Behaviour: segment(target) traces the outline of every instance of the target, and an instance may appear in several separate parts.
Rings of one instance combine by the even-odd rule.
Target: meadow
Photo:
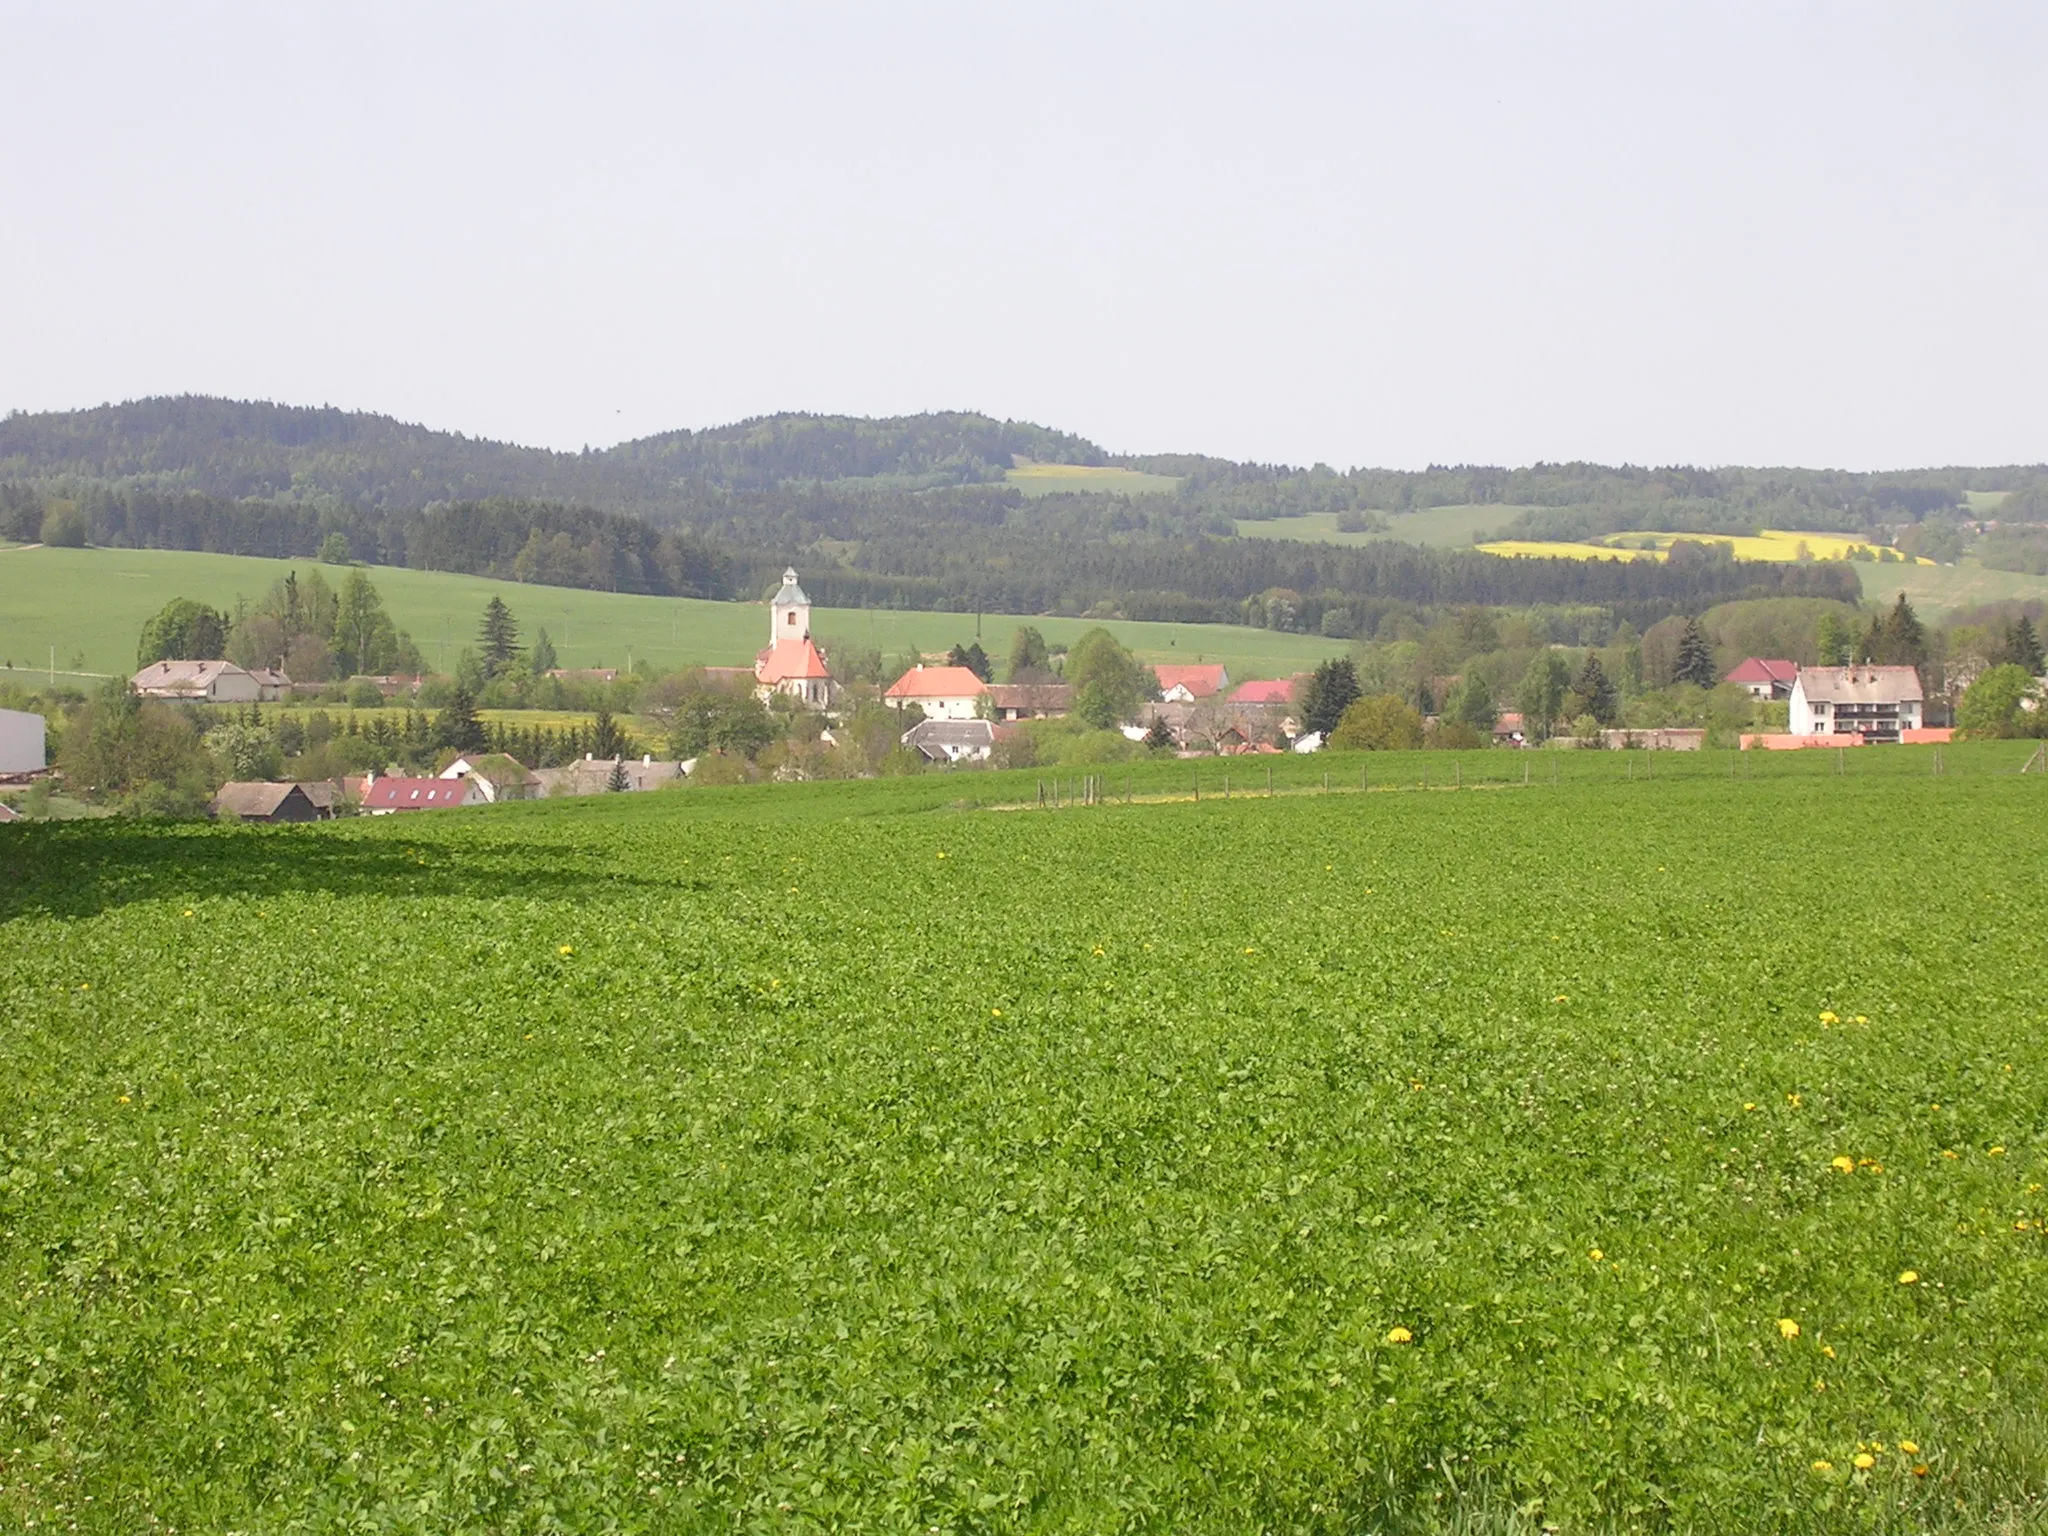
[[[1519,505],[1489,504],[1444,506],[1409,512],[1382,512],[1390,527],[1383,532],[1345,533],[1338,528],[1338,513],[1319,513],[1265,520],[1237,520],[1236,531],[1240,537],[1279,538],[1353,545],[1392,540],[1443,548],[1469,548],[1477,538],[1492,537],[1528,508]]]
[[[0,997],[8,1061],[0,1103],[0,1517],[83,1530],[2040,1531],[2048,1479],[2048,1034],[2036,971],[2048,891],[2048,778],[2014,772],[2031,743],[1822,754],[1487,753],[1137,765],[1110,778],[1146,800],[1041,810],[1035,773],[676,791],[274,830],[105,823],[0,828]]]
[[[1007,483],[1031,498],[1054,494],[1103,493],[1126,495],[1171,494],[1181,483],[1180,477],[1160,475],[1118,467],[1031,463],[1012,468],[1006,475]]]
[[[447,668],[473,639],[481,609],[494,593],[506,599],[528,636],[545,627],[564,667],[624,667],[644,659],[659,668],[750,663],[767,629],[764,605],[586,591],[399,568],[371,567],[370,572],[395,623],[412,634],[430,667]],[[174,596],[192,597],[232,613],[237,598],[256,599],[288,571],[316,563],[158,550],[28,548],[0,551],[0,661],[34,672],[49,664],[52,648],[59,671],[124,675],[133,670],[136,638],[145,622]],[[821,607],[813,612],[813,631],[822,639],[877,647],[890,659],[916,649],[937,654],[976,638],[1000,659],[1019,625],[1033,624],[1055,645],[1072,643],[1099,621],[1071,618]],[[1147,662],[1224,661],[1234,677],[1283,676],[1312,668],[1333,651],[1331,641],[1242,626],[1111,621],[1101,623]],[[325,567],[327,580],[338,583],[341,572]]]

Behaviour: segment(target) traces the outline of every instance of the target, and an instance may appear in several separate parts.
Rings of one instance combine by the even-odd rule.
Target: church
[[[810,637],[810,601],[798,584],[797,572],[791,567],[784,572],[782,585],[770,602],[771,642],[756,657],[754,669],[758,695],[765,701],[775,694],[781,693],[814,708],[827,709],[834,703],[836,687],[824,655]]]

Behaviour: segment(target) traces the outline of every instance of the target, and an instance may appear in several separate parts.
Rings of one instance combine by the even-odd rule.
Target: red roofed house
[[[980,700],[989,686],[969,668],[953,666],[925,666],[919,663],[892,684],[884,695],[884,704],[899,710],[913,704],[922,708],[927,719],[976,719]]]
[[[1789,698],[1799,671],[1797,664],[1787,660],[1747,658],[1725,675],[1724,681],[1740,686],[1754,698],[1764,701]]]
[[[367,815],[386,815],[399,812],[486,804],[485,793],[473,776],[457,780],[433,778],[380,777],[373,775],[366,781],[360,808]]]
[[[1227,670],[1223,664],[1168,664],[1152,668],[1159,682],[1161,701],[1191,703],[1220,694],[1230,685]]]
[[[809,623],[811,604],[798,584],[796,571],[791,567],[784,572],[783,584],[771,601],[771,644],[757,655],[754,670],[757,693],[765,700],[778,692],[820,709],[831,706],[836,688],[825,657],[810,637]]]
[[[1270,704],[1287,705],[1292,703],[1296,687],[1301,680],[1301,674],[1293,678],[1273,680],[1256,680],[1244,683],[1229,695],[1229,702],[1236,704]]]

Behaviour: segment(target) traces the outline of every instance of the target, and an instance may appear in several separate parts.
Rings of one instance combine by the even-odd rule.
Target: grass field
[[[101,823],[0,828],[0,1014],[9,1022],[0,1132],[0,1513],[37,1528],[230,1530],[1461,1531],[2040,1531],[2048,1478],[2048,1029],[2036,973],[2048,888],[2048,780],[2013,772],[2029,743],[1950,749],[1947,777],[1920,748],[1778,755],[1511,754],[1136,766],[1128,782],[1187,802],[963,814],[962,802],[1036,800],[1035,774],[667,792],[266,831]],[[1369,768],[1380,793],[1319,794]]]
[[[1097,467],[1053,464],[1030,464],[1009,470],[1006,481],[1028,497],[1065,493],[1103,492],[1127,495],[1170,494],[1179,487],[1180,477],[1159,475],[1116,467]]]
[[[1403,513],[1383,513],[1390,525],[1388,531],[1357,534],[1340,532],[1337,513],[1324,513],[1261,521],[1240,519],[1235,526],[1240,537],[1281,538],[1352,545],[1392,540],[1443,548],[1468,548],[1476,537],[1493,535],[1528,508],[1517,505],[1460,505]]]
[[[1866,601],[1888,604],[1903,590],[1921,615],[1936,618],[1954,609],[2005,600],[2048,601],[2048,577],[1988,569],[1968,560],[1953,566],[1855,565]]]
[[[645,657],[659,666],[748,664],[761,645],[767,624],[764,606],[526,586],[459,575],[378,567],[370,571],[397,625],[411,632],[431,666],[449,666],[472,639],[482,607],[493,593],[504,597],[530,637],[546,627],[564,666],[622,666]],[[187,552],[34,548],[0,552],[0,659],[32,670],[46,665],[54,644],[58,668],[107,673],[129,673],[143,623],[174,596],[188,596],[231,611],[237,597],[255,599],[288,570],[314,564]],[[1147,661],[1224,661],[1234,677],[1284,676],[1311,667],[1341,646],[1316,637],[1242,627],[1110,621],[1105,625]],[[813,630],[823,639],[876,645],[892,658],[915,648],[938,652],[976,638],[975,614],[819,608],[813,614]],[[1095,626],[1091,620],[982,615],[979,636],[991,655],[1003,657],[1019,624],[1035,624],[1053,644],[1067,644]]]

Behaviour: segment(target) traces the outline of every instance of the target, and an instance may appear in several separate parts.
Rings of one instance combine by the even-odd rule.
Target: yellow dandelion
[[[1092,954],[1095,956],[1100,957],[1105,955],[1105,949],[1100,945],[1093,947]]]
[[[574,952],[573,946],[567,944],[563,944],[558,947],[558,954],[565,956],[572,955]]]
[[[1959,1159],[1960,1154],[1953,1150],[1946,1149],[1941,1153],[1945,1159],[1954,1160]]]
[[[1560,994],[1554,997],[1553,1002],[1559,1004],[1567,1003],[1569,1000],[1568,995]]]
[[[1825,1475],[1833,1470],[1832,1463],[1824,1459],[1817,1459],[1811,1463],[1812,1472]]]
[[[1413,1336],[1410,1330],[1404,1327],[1397,1326],[1387,1331],[1386,1340],[1389,1344],[1404,1345],[1412,1342]]]
[[[1803,1100],[1802,1095],[1795,1093],[1791,1093],[1786,1096],[1788,1104],[1792,1107],[1796,1108],[1801,1107]]]
[[[991,1012],[991,1016],[995,1018],[999,1018],[1003,1017],[1003,1010],[999,1008],[992,1008]]]
[[[1876,1460],[1869,1452],[1860,1452],[1853,1457],[1853,1465],[1859,1470],[1867,1470],[1874,1466]]]
[[[1596,1247],[1589,1250],[1589,1259],[1596,1263],[1601,1262],[1604,1258],[1604,1254],[1602,1250]]]
[[[1253,955],[1257,953],[1256,947],[1248,946],[1242,951],[1246,955]]]
[[[122,1094],[118,1096],[118,1102],[122,1104],[127,1104],[132,1102],[131,1096],[127,1094]]]
[[[1838,1155],[1831,1160],[1830,1166],[1839,1172],[1848,1173],[1854,1172],[1855,1162],[1846,1155]]]
[[[194,916],[194,909],[190,908],[183,909],[183,916],[188,917],[188,918]]]
[[[1780,1318],[1777,1323],[1777,1328],[1782,1338],[1789,1340],[1799,1337],[1801,1332],[1800,1325],[1794,1320],[1790,1318]]]
[[[1908,1440],[1901,1440],[1898,1444],[1898,1448],[1901,1453],[1908,1455],[1918,1455],[1919,1447],[1915,1442]]]
[[[1744,1103],[1742,1107],[1745,1112],[1754,1112],[1758,1106],[1752,1101]]]
[[[2001,1145],[1995,1145],[1988,1150],[1987,1156],[2001,1156],[2005,1154],[2005,1148]]]
[[[1855,1016],[1854,1023],[1860,1026],[1869,1024],[1869,1018],[1860,1014]]]
[[[942,860],[948,857],[947,853],[944,851],[940,851],[936,854],[937,858]]]
[[[1824,1025],[1831,1025],[1838,1022],[1838,1016],[1832,1011],[1822,1011],[1819,1015],[1819,1021]]]
[[[1831,1345],[1822,1345],[1822,1352],[1828,1359],[1836,1359],[1836,1353]]]
[[[91,990],[91,984],[89,983],[81,983],[78,990],[83,991]],[[2001,1151],[2003,1149],[1997,1149]]]
[[[1898,1284],[1903,1285],[1912,1285],[1918,1283],[1920,1277],[1916,1271],[1909,1269],[1901,1272],[1898,1277]]]

